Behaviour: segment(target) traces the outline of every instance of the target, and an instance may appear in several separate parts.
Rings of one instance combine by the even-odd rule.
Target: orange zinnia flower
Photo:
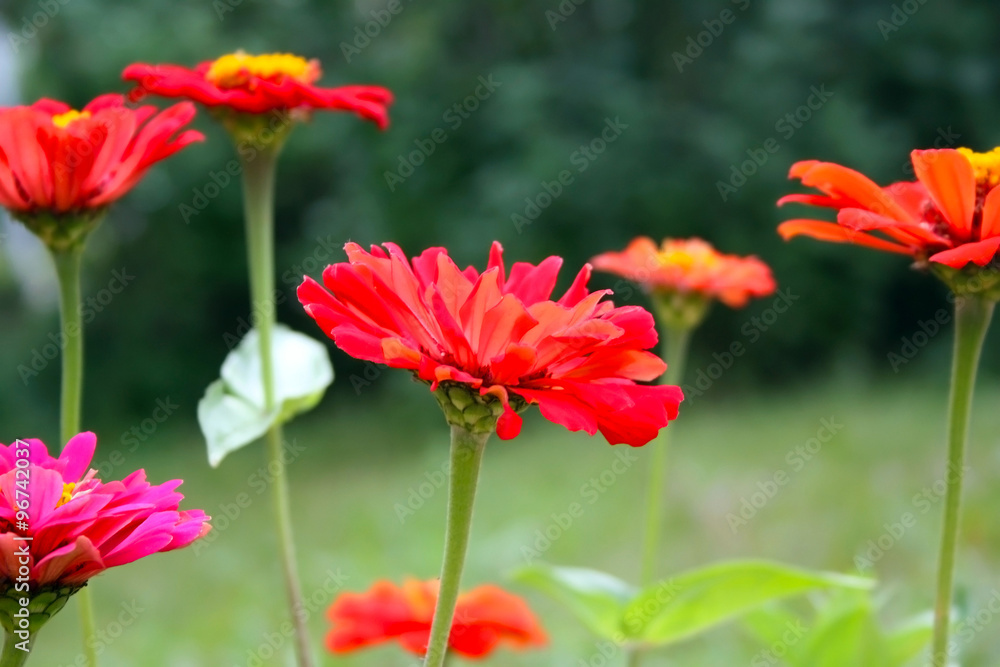
[[[334,626],[327,638],[327,647],[334,653],[341,654],[395,640],[407,651],[419,655],[426,653],[439,584],[437,580],[424,582],[408,578],[401,587],[387,581],[376,582],[366,594],[347,593],[337,597],[327,613]],[[502,643],[516,649],[541,647],[547,645],[547,636],[536,618],[523,600],[495,586],[480,586],[459,596],[449,641],[450,650],[467,658],[485,658]]]
[[[677,293],[699,297],[709,300],[717,299],[734,308],[743,307],[751,297],[763,297],[775,292],[776,286],[769,267],[756,257],[743,257],[721,254],[705,241],[696,238],[687,240],[665,239],[659,247],[649,237],[638,237],[622,252],[606,252],[592,259],[592,264],[599,270],[619,275],[638,283],[651,293]]]
[[[182,97],[201,103],[211,108],[228,109],[237,113],[254,115],[280,111],[340,110],[352,111],[363,118],[374,121],[383,130],[389,124],[387,107],[394,100],[391,92],[379,86],[356,85],[334,88],[323,88],[312,85],[323,75],[319,62],[288,54],[250,55],[240,51],[212,61],[204,62],[193,69],[175,65],[132,64],[123,71],[123,78],[138,83],[138,88],[131,94],[136,98],[148,93],[169,97]]]
[[[913,150],[911,157],[917,180],[894,183],[883,188],[858,172],[836,164],[812,160],[799,162],[792,166],[789,177],[800,179],[803,184],[819,189],[823,194],[792,194],[779,199],[778,205],[793,202],[837,209],[837,223],[808,219],[789,220],[779,226],[778,231],[786,240],[800,234],[826,241],[851,243],[912,256],[920,263],[932,262],[959,269],[972,262],[981,267],[991,262],[1000,245],[1000,168],[1000,147],[988,153],[977,153],[965,148],[953,149]]]
[[[307,276],[297,293],[307,312],[344,351],[357,358],[409,370],[432,387],[449,421],[477,432],[496,432],[503,440],[517,436],[521,427],[519,411],[536,402],[543,416],[574,431],[602,432],[611,444],[645,445],[676,416],[683,396],[679,387],[639,385],[635,381],[651,381],[663,373],[667,365],[647,349],[658,343],[652,315],[638,306],[617,307],[603,299],[610,291],[589,292],[590,265],[585,266],[559,301],[550,300],[563,259],[551,256],[538,265],[516,262],[507,275],[499,242],[493,244],[486,271],[460,270],[442,248],[431,248],[410,261],[394,243],[368,252],[351,242],[346,247],[349,261],[326,267],[322,285]]]

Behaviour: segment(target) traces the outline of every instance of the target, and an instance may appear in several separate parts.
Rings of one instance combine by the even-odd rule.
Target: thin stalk
[[[945,667],[948,663],[948,646],[956,554],[959,528],[962,491],[965,471],[965,449],[971,413],[974,386],[982,346],[994,309],[994,302],[972,296],[957,298],[955,304],[955,336],[949,406],[947,488],[938,566],[932,652],[932,664],[936,667]]]
[[[83,372],[83,326],[81,314],[81,268],[84,243],[78,243],[65,250],[52,252],[59,285],[61,331],[63,342],[60,417],[60,448],[64,447],[69,440],[80,432],[81,426]],[[88,588],[84,588],[76,595],[83,637],[83,651],[87,667],[97,667],[94,614],[92,597]]]
[[[274,189],[276,165],[280,147],[279,142],[244,159],[242,172],[244,208],[251,290],[252,310],[257,316],[257,328],[260,344],[262,378],[266,411],[275,408],[272,336],[275,322],[274,241]],[[271,488],[275,512],[275,527],[280,547],[283,573],[287,599],[295,634],[296,653],[300,667],[312,667],[314,664],[305,617],[300,611],[304,608],[293,533],[291,509],[285,463],[282,457],[283,438],[281,425],[274,425],[267,432],[269,468],[275,472]]]
[[[17,647],[18,639],[7,632],[5,639],[2,653],[0,653],[0,667],[20,667],[25,664],[30,654],[31,647],[31,643],[29,640],[28,651],[24,651]]]
[[[672,429],[668,428],[662,431],[658,439],[646,446],[653,449],[652,459],[649,465],[649,474],[645,534],[642,567],[642,584],[647,585],[653,582],[657,575],[657,567],[661,538],[664,491],[667,465],[669,436]],[[665,327],[662,354],[667,363],[667,369],[661,379],[662,384],[675,385],[680,383],[682,377],[691,333],[691,328],[686,329]]]
[[[447,656],[448,644],[468,545],[480,468],[488,433],[474,434],[460,426],[451,425],[451,476],[450,480],[444,555],[439,592],[424,667],[443,667]]]

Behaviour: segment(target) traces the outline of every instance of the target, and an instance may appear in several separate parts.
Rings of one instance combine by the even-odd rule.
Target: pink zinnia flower
[[[306,310],[342,350],[357,358],[409,370],[431,386],[451,423],[464,422],[472,431],[495,432],[505,440],[519,434],[522,422],[517,412],[536,402],[544,417],[573,431],[600,432],[613,444],[645,445],[676,415],[683,396],[679,387],[640,385],[636,381],[652,381],[666,370],[665,362],[647,350],[659,340],[651,313],[638,306],[616,307],[604,298],[610,291],[588,292],[591,265],[585,265],[559,301],[550,300],[563,259],[551,256],[538,265],[515,263],[507,275],[499,242],[493,244],[487,268],[482,274],[472,267],[460,271],[443,248],[431,248],[410,261],[396,245],[388,243],[368,253],[355,243],[345,246],[349,261],[328,266],[323,275],[325,288],[308,276],[297,292]]]
[[[97,470],[88,469],[97,446],[94,433],[81,433],[70,440],[58,459],[50,456],[45,445],[39,440],[26,440],[28,465],[17,466],[25,447],[18,444],[0,446],[0,591],[15,587],[22,564],[28,567],[30,594],[36,597],[50,590],[68,598],[94,576],[109,568],[129,563],[154,553],[185,547],[209,532],[208,516],[201,510],[181,511],[178,506],[183,496],[174,490],[183,482],[174,480],[155,487],[147,483],[144,470],[138,470],[121,481],[103,482],[96,477]],[[23,562],[25,548],[28,562]]]

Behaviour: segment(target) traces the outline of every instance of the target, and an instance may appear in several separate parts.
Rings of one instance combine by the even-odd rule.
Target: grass
[[[888,600],[883,613],[890,622],[930,608],[941,501],[932,488],[943,472],[946,386],[922,385],[842,385],[717,402],[705,397],[692,402],[674,429],[662,570],[665,574],[729,557],[762,557],[815,568],[855,571],[855,560],[909,511],[916,520],[873,564]],[[154,481],[183,476],[187,507],[203,507],[216,518],[214,540],[202,547],[161,555],[106,573],[92,582],[99,624],[109,640],[101,649],[102,667],[143,665],[172,667],[290,665],[291,642],[280,631],[285,616],[261,445],[231,455],[217,471],[207,467],[190,414],[177,413],[113,473],[144,466]],[[311,628],[317,645],[328,627],[323,612],[338,590],[365,590],[376,578],[435,577],[439,569],[446,495],[442,470],[447,454],[447,432],[434,403],[418,386],[391,387],[373,407],[371,397],[341,396],[289,431],[300,448],[290,468],[296,525]],[[535,416],[527,419],[522,436],[511,442],[490,441],[485,460],[465,584],[501,583],[537,549],[548,562],[602,569],[632,581],[638,578],[647,451],[608,447],[601,439],[570,433]],[[994,514],[1000,500],[1000,451],[993,435],[1000,431],[1000,386],[981,387],[976,402],[958,580],[967,607],[974,613],[995,593],[1000,530]],[[604,664],[594,638],[550,600],[513,586],[528,598],[551,634],[551,647],[536,653],[497,652],[487,664],[514,667],[625,664],[620,656]],[[650,665],[749,665],[760,649],[737,624],[666,650]],[[31,664],[40,666],[76,664],[79,633],[74,603],[42,630]],[[417,661],[392,645],[338,659],[322,652],[321,665],[411,667]],[[965,648],[966,667],[1000,664],[1000,649],[988,631],[977,633]],[[548,546],[538,538],[574,502],[585,511]],[[799,449],[818,435],[825,421],[837,424],[835,435],[807,459]],[[731,524],[745,497],[762,505],[734,531]],[[107,460],[118,444],[106,438],[96,460]],[[626,454],[632,465],[619,475],[610,466]],[[769,485],[779,470],[787,474],[784,484]],[[761,502],[761,484],[774,494]]]

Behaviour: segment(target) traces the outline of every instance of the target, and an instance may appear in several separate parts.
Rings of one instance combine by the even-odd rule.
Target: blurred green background
[[[797,188],[785,178],[794,160],[816,158],[845,163],[884,183],[911,177],[907,155],[912,148],[963,145],[986,151],[1000,142],[996,113],[1000,80],[999,7],[987,2],[768,0],[663,3],[614,0],[404,3],[384,26],[386,1],[344,3],[315,0],[14,0],[1,5],[0,104],[17,104],[49,95],[80,107],[98,93],[126,90],[118,75],[131,62],[197,63],[240,48],[253,52],[290,51],[322,60],[325,84],[370,83],[388,86],[398,98],[386,133],[345,114],[322,114],[294,133],[280,163],[277,207],[279,318],[299,330],[318,333],[293,296],[303,272],[317,276],[346,240],[400,243],[409,253],[444,244],[461,263],[484,263],[490,241],[500,239],[512,261],[565,256],[564,282],[593,254],[622,247],[635,235],[701,236],[727,252],[758,255],[771,265],[794,305],[776,319],[768,319],[769,299],[737,312],[717,307],[697,335],[687,378],[690,385],[736,340],[749,348],[701,395],[690,392],[672,477],[674,566],[682,567],[729,555],[767,556],[841,570],[935,478],[940,463],[950,332],[920,338],[921,324],[948,306],[943,288],[898,257],[800,239],[786,246],[773,231],[778,222],[806,211],[774,209],[776,198]],[[233,150],[222,130],[201,113],[195,123],[209,138],[155,168],[111,213],[88,247],[84,295],[98,300],[88,334],[84,424],[102,437],[101,458],[125,446],[134,427],[142,434],[119,471],[147,465],[154,477],[183,476],[193,504],[216,514],[243,489],[263,454],[252,447],[208,471],[194,421],[195,405],[249,317],[239,184],[219,185]],[[375,577],[433,576],[438,564],[443,498],[401,527],[391,507],[444,458],[444,427],[423,388],[350,360],[331,347],[339,379],[323,403],[296,432],[309,449],[292,469],[306,580],[321,587],[326,568],[344,568],[350,589],[366,589]],[[149,609],[107,651],[107,664],[135,664],[135,651],[156,646],[157,654],[141,664],[246,664],[246,654],[282,618],[264,502],[256,503],[202,555],[170,554],[102,578],[94,588],[105,618],[129,595]],[[574,498],[585,477],[608,466],[613,449],[538,421],[518,441],[495,446],[488,466],[469,581],[494,580],[521,561],[516,546]],[[52,270],[42,249],[23,229],[5,220],[0,225],[0,440],[31,434],[55,441],[59,364],[43,357],[58,328]],[[980,488],[971,492],[962,579],[987,598],[996,581],[997,532],[986,513],[999,460],[992,453],[997,355],[993,335],[985,351],[974,466]],[[607,494],[585,526],[553,547],[552,560],[630,573],[639,525],[640,472]],[[761,517],[734,538],[723,518],[833,411],[849,428]],[[876,567],[896,594],[891,606],[910,613],[928,606],[930,587],[903,589],[904,582],[929,581],[936,513]],[[495,659],[493,664],[574,665],[592,655],[585,634],[535,597],[555,637],[550,655]],[[675,664],[746,664],[755,652],[736,632],[686,646]],[[67,664],[74,658],[75,616],[66,612],[47,633],[38,664]],[[566,168],[575,180],[528,225],[514,219]],[[388,178],[438,127],[448,136],[402,183]],[[579,152],[611,122],[624,127],[593,161]],[[1000,648],[978,636],[967,664],[997,664]],[[640,292],[607,276],[596,276],[595,287],[616,287],[620,303],[646,303]],[[473,111],[456,112],[483,78],[493,84]],[[123,293],[99,302],[116,271],[132,277]],[[389,651],[343,664],[405,664]],[[178,405],[164,425],[149,421],[159,400]],[[889,363],[908,340],[920,350],[908,364]],[[204,210],[186,220],[180,207],[208,200]]]

